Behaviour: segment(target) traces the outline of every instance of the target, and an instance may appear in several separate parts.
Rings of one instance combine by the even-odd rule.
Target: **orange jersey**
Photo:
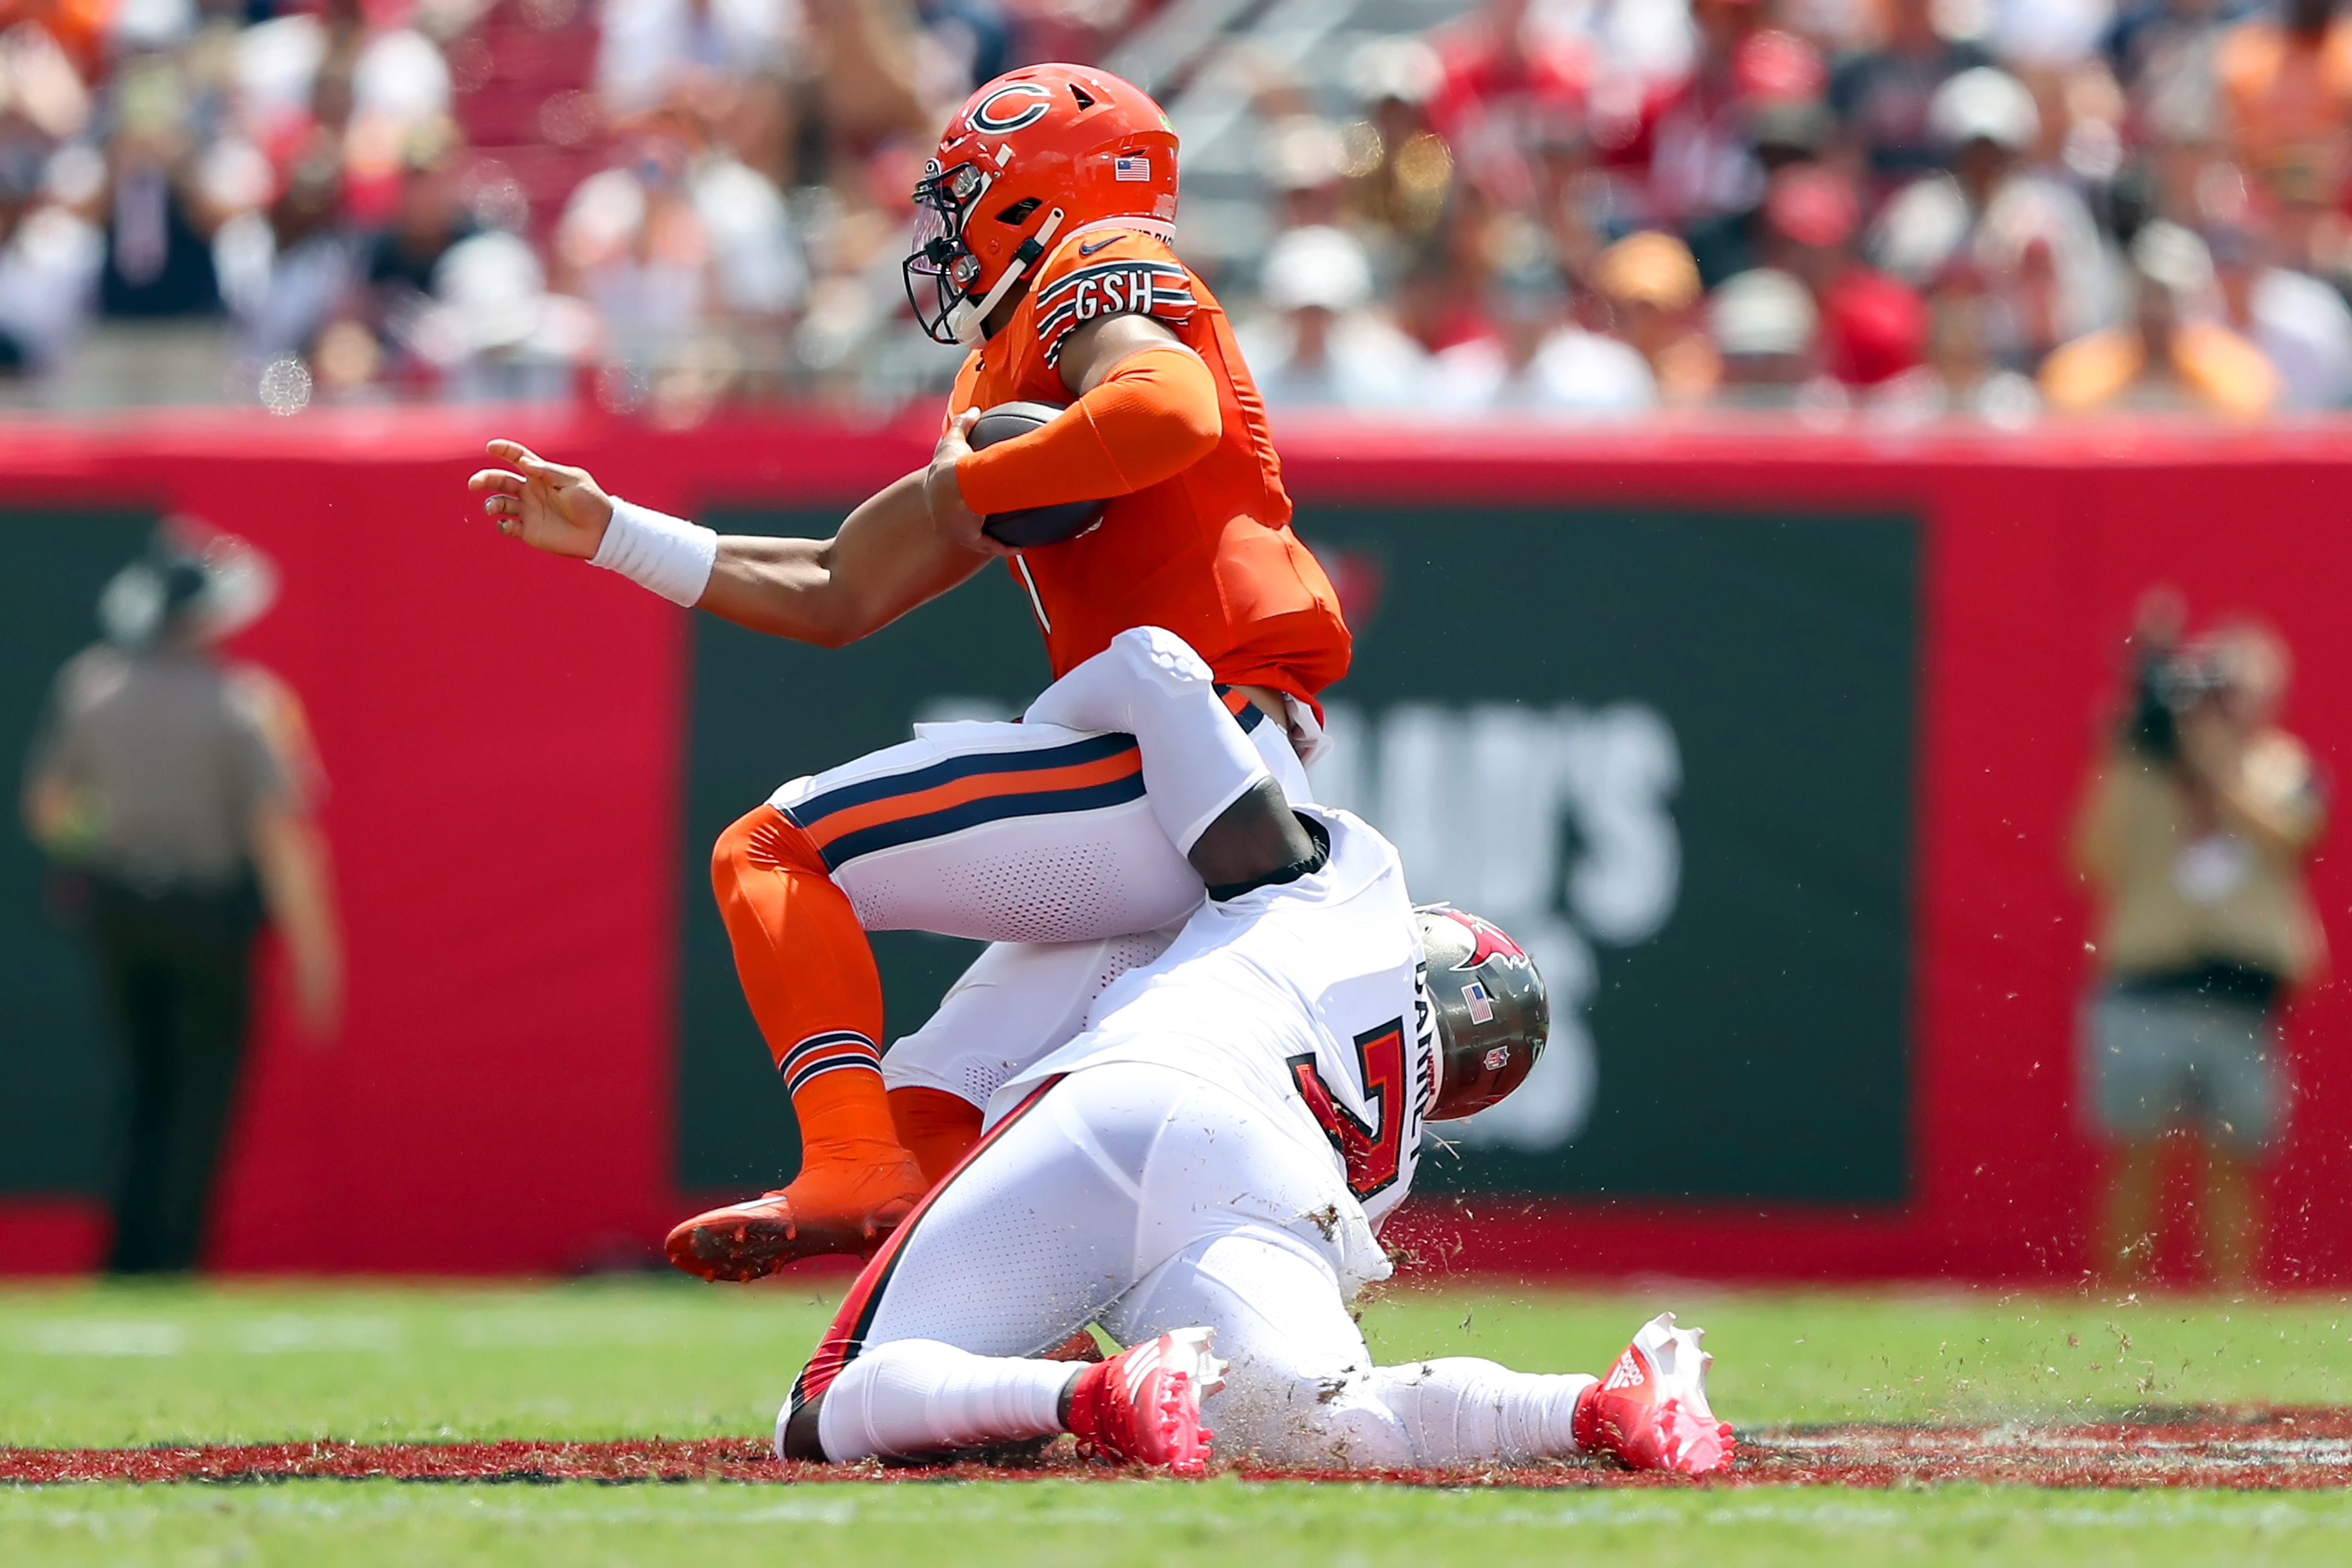
[[[1033,605],[1056,679],[1133,626],[1160,626],[1189,641],[1223,683],[1265,685],[1307,700],[1347,672],[1351,641],[1329,580],[1289,527],[1291,510],[1260,400],[1220,305],[1161,239],[1134,228],[1105,227],[1074,233],[1047,258],[1007,325],[966,361],[951,394],[948,416],[1014,400],[1066,405],[1072,399],[1056,369],[1062,342],[1072,330],[1105,314],[1145,313],[1164,323],[1206,363],[1217,385],[1223,435],[1209,454],[1161,483],[1108,500],[1100,524],[1079,537],[1016,552],[1007,563]]]

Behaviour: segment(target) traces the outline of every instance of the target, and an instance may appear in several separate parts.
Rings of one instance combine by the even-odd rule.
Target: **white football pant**
[[[1486,1362],[1455,1358],[1378,1369],[1346,1305],[1359,1286],[1389,1271],[1324,1135],[1299,1101],[1295,1117],[1190,1073],[1151,1064],[1115,1063],[1083,1068],[1035,1092],[992,1128],[978,1153],[924,1203],[857,1282],[778,1421],[820,1394],[819,1440],[831,1459],[916,1455],[1059,1430],[1053,1406],[1073,1369],[1031,1359],[1095,1321],[1123,1344],[1196,1323],[1216,1329],[1215,1352],[1230,1363],[1226,1385],[1203,1406],[1220,1457],[1253,1454],[1270,1462],[1386,1467],[1501,1462],[1575,1452],[1570,1428],[1577,1397],[1592,1379],[1518,1374]]]
[[[768,802],[809,835],[866,931],[917,930],[1002,942],[1093,942],[1179,923],[1202,901],[1203,887],[1184,855],[1222,810],[1269,775],[1305,800],[1304,773],[1283,727],[1237,694],[1218,689],[1206,665],[1177,637],[1155,627],[1127,631],[1044,692],[1022,722],[962,721],[916,726],[915,739],[781,787]]]

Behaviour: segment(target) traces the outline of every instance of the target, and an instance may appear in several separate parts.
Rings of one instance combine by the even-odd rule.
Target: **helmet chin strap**
[[[998,283],[977,304],[968,301],[952,309],[948,322],[956,342],[971,347],[981,339],[986,320],[1010,290],[1044,255],[1065,217],[1064,208],[1055,207],[1034,236],[1023,241]]]

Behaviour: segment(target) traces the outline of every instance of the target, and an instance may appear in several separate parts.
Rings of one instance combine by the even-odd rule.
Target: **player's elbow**
[[[839,616],[818,620],[808,628],[807,634],[799,639],[824,649],[838,649],[864,637],[871,628],[856,620]]]
[[[1188,399],[1165,410],[1162,417],[1167,421],[1166,439],[1170,451],[1180,459],[1179,467],[1188,467],[1204,458],[1216,447],[1223,436],[1222,416],[1212,388],[1209,397],[1196,400]]]
[[[1217,446],[1223,428],[1213,412],[1206,420],[1187,410],[1155,409],[1120,432],[1127,439],[1105,443],[1112,448],[1114,461],[1129,494],[1171,479],[1208,456]]]
[[[1122,476],[1135,490],[1163,481],[1199,462],[1215,449],[1223,435],[1222,411],[1215,381],[1198,356],[1181,349],[1152,350],[1133,357],[1086,399],[1096,426]]]

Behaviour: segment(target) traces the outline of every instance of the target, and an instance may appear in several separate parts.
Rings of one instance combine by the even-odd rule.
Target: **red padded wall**
[[[268,546],[286,570],[284,600],[242,645],[292,681],[310,707],[334,788],[326,808],[352,946],[351,1026],[334,1048],[314,1053],[266,1018],[221,1209],[215,1257],[234,1270],[444,1273],[551,1272],[641,1247],[670,1220],[670,1025],[685,616],[614,578],[535,557],[493,535],[461,491],[485,435],[514,433],[649,504],[850,500],[924,458],[927,420],[876,430],[746,423],[669,435],[592,418],[466,410],[162,416],[100,426],[17,424],[0,460],[8,501],[147,503],[197,511]],[[1916,784],[1914,1197],[1882,1212],[1475,1202],[1468,1220],[1438,1204],[1408,1223],[1426,1251],[1513,1274],[1654,1272],[1744,1279],[2073,1279],[2080,1271],[2095,1156],[2074,1121],[2073,1017],[2085,976],[2087,908],[2064,868],[2064,834],[2134,600],[2153,581],[2178,584],[2200,611],[2252,610],[2280,626],[2298,658],[2288,722],[2333,766],[2352,743],[2352,637],[2337,606],[2352,551],[2339,511],[2352,475],[2352,434],[2099,427],[2012,439],[1721,428],[1579,435],[1538,430],[1388,431],[1299,422],[1281,431],[1292,490],[1305,500],[1429,502],[1468,535],[1480,501],[1910,510],[1926,527],[1919,776]],[[2340,1063],[2347,1003],[2332,984],[2298,1003],[2291,1029],[2302,1094],[2280,1169],[2272,1274],[2281,1280],[2352,1280],[2352,1071]],[[38,1272],[87,1266],[100,1233],[86,1204],[0,1203],[0,1268]],[[2324,852],[2314,884],[2340,950],[2352,881]]]

